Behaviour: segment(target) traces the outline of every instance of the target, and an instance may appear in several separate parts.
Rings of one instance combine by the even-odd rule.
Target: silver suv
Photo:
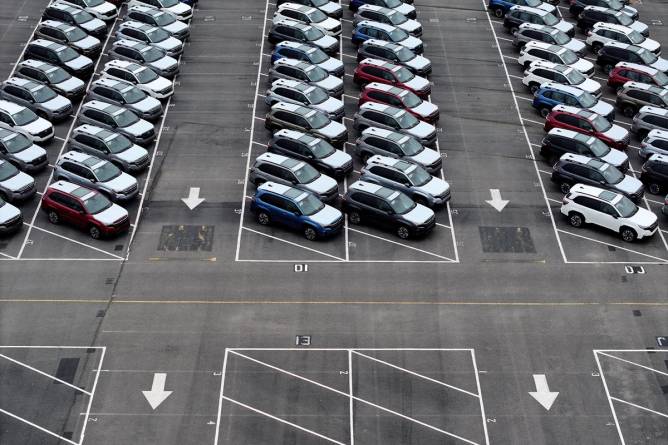
[[[62,68],[42,61],[32,59],[28,59],[19,63],[15,72],[15,76],[44,84],[60,94],[68,98],[79,98],[85,94],[85,83],[81,80],[73,76]]]
[[[93,57],[97,56],[100,52],[102,47],[101,42],[98,38],[90,36],[78,27],[55,20],[46,20],[39,24],[35,32],[35,37],[42,38],[66,45],[76,50],[80,53],[86,56]]]
[[[30,198],[36,194],[35,180],[32,177],[20,171],[8,161],[0,159],[0,199],[10,202],[24,201]]]
[[[432,149],[425,147],[421,144],[413,137],[397,132],[375,127],[370,127],[363,131],[361,136],[356,141],[356,152],[364,164],[372,156],[376,154],[403,159],[419,164],[432,174],[439,174],[442,167],[442,159],[438,152]]]
[[[150,160],[147,150],[133,143],[126,137],[119,133],[112,132],[97,126],[87,124],[76,127],[73,131],[69,141],[69,149],[84,152],[100,158],[109,160],[124,171],[135,175],[148,167]]]
[[[522,23],[515,34],[513,40],[513,44],[516,48],[520,48],[530,41],[540,41],[550,44],[562,46],[571,50],[581,57],[586,55],[586,44],[580,40],[572,38],[565,33],[551,26],[531,23]]]
[[[136,143],[142,145],[146,145],[152,142],[155,136],[154,126],[147,121],[140,118],[135,114],[126,108],[121,107],[101,101],[93,100],[83,104],[79,116],[80,123],[96,125],[111,130],[120,132]]]
[[[651,106],[643,106],[638,112],[633,119],[631,130],[633,132],[641,139],[648,135],[651,130],[668,130],[668,109],[659,108]]]
[[[381,185],[405,193],[416,202],[431,208],[440,207],[450,200],[450,186],[446,181],[432,176],[420,165],[403,160],[379,155],[375,155],[367,160],[366,166],[362,169],[360,180]]]
[[[668,131],[655,129],[650,131],[646,137],[642,140],[639,152],[640,157],[647,160],[651,155],[655,154],[668,155]]]
[[[42,148],[36,145],[26,136],[20,133],[11,130],[0,128],[0,157],[9,161],[23,171],[31,173],[39,171],[44,169],[48,163],[46,151]]]
[[[114,59],[127,61],[137,63],[150,68],[158,74],[167,78],[174,78],[179,71],[179,64],[177,60],[172,57],[168,56],[164,50],[154,46],[144,44],[144,43],[127,39],[122,39],[114,42],[109,50],[109,56]]]
[[[172,13],[152,7],[138,4],[128,8],[126,19],[144,23],[164,29],[174,37],[182,41],[187,40],[190,35],[189,25],[177,19]]]
[[[121,22],[121,24],[116,32],[117,39],[128,39],[137,41],[161,48],[166,51],[169,56],[177,56],[183,52],[183,42],[176,38],[171,36],[168,32],[160,28],[143,23],[134,21]]]
[[[281,58],[277,60],[270,69],[268,74],[269,80],[272,84],[277,79],[288,79],[302,81],[312,85],[320,87],[326,90],[330,96],[341,97],[344,91],[343,79],[330,74],[322,68],[296,59]]]
[[[277,79],[266,92],[265,99],[265,103],[270,106],[280,102],[286,102],[301,105],[327,113],[330,118],[336,120],[341,121],[345,114],[343,101],[333,98],[328,95],[327,91],[317,86],[310,85],[304,82],[287,79]]]
[[[111,162],[97,158],[84,152],[70,151],[63,154],[57,161],[54,172],[55,181],[63,180],[97,190],[103,194],[112,201],[116,202],[127,201],[137,196],[138,192],[138,184],[135,178],[123,172]]]
[[[114,104],[120,106],[124,106],[141,118],[153,121],[158,119],[161,115],[163,111],[161,101],[147,95],[146,93],[130,83],[113,79],[102,78],[93,82],[89,89],[89,99],[98,100]]]
[[[0,88],[0,98],[8,100],[24,106],[32,110],[39,116],[52,121],[58,121],[63,120],[68,117],[73,111],[73,106],[70,100],[58,94],[50,88],[42,84],[29,80],[16,77],[12,77],[5,81]]]
[[[384,104],[371,102],[367,102],[362,105],[354,116],[354,120],[353,124],[354,128],[360,131],[370,127],[377,127],[400,132],[412,136],[419,140],[422,145],[433,146],[437,140],[437,135],[436,128],[432,125],[425,122],[421,121],[407,111]]]
[[[330,202],[335,201],[338,197],[338,185],[336,181],[330,177],[322,174],[307,163],[280,155],[272,153],[265,153],[258,156],[250,170],[249,180],[257,186],[269,181],[291,186],[311,192],[324,202]]]
[[[159,99],[163,99],[171,96],[174,92],[174,87],[173,82],[157,74],[151,69],[132,62],[117,60],[111,60],[105,64],[105,67],[102,73],[104,77],[112,78],[129,82],[135,85],[153,97]]]

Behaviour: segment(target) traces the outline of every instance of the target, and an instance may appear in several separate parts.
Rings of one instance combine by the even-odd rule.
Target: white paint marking
[[[349,349],[348,354],[348,368],[349,390],[349,418],[350,440],[350,445],[354,445],[354,393],[353,389],[352,368],[352,355],[353,351]]]
[[[604,352],[598,351],[598,355],[599,354],[621,361],[653,372],[666,376],[668,376],[668,373],[666,372],[661,371],[638,363],[615,356]]]
[[[224,395],[224,389],[226,373],[228,354],[228,348],[226,348],[225,351],[221,373],[221,384],[220,388],[218,408],[217,413],[216,426],[216,430],[214,440],[214,445],[218,445],[220,430],[220,426],[222,411],[222,402]]]
[[[562,229],[557,229],[559,232],[584,239],[586,239],[590,241],[608,246],[610,246],[626,251],[640,255],[655,259],[664,263],[668,263],[668,260],[664,259],[651,255],[640,252],[617,245],[595,239],[581,235],[566,231]],[[628,264],[628,261],[625,263]]]
[[[530,395],[548,411],[550,410],[552,406],[559,394],[559,392],[554,392],[550,391],[548,385],[546,376],[543,374],[534,374],[533,377],[536,389],[536,392],[529,392]]]
[[[475,375],[476,379],[476,383],[478,394],[479,403],[481,411],[481,415],[483,427],[485,438],[485,444],[489,445],[489,437],[487,425],[487,420],[485,412],[484,403],[482,395],[478,367],[474,349],[470,349],[471,356]]]
[[[653,410],[649,408],[639,405],[614,397],[610,397],[612,400],[625,404],[629,405],[634,407],[663,417],[668,418],[668,414]]]
[[[87,407],[82,426],[81,434],[80,438],[79,445],[83,444],[91,409],[94,395],[98,384],[100,373],[106,353],[106,347],[102,347],[102,352],[93,384],[93,386],[91,391],[93,395],[89,399]]]
[[[3,354],[0,354],[0,358],[2,358],[20,366],[24,367],[34,372],[53,380],[65,385],[77,391],[82,392],[90,396],[92,393],[82,389],[78,387],[56,377],[42,371],[18,360],[12,358]]]
[[[350,231],[364,235],[394,244],[413,250],[417,251],[452,262],[457,262],[450,258],[431,252],[424,250],[405,244],[391,240],[375,235],[357,229],[349,228]]]
[[[91,249],[96,251],[110,256],[116,259],[121,260],[124,258],[114,254],[113,254],[104,250],[87,244],[71,238],[62,235],[40,227],[35,225],[31,227],[37,230],[57,237],[71,242]]]
[[[13,418],[29,425],[54,437],[65,442],[75,445],[79,445],[78,443],[56,434],[47,429],[20,417],[5,410],[0,408],[0,412],[5,414]]]
[[[263,233],[259,231],[248,228],[249,227],[242,226],[243,229],[263,236],[295,246],[309,251],[327,256],[335,259],[341,261],[345,261],[344,259],[321,251],[304,246],[278,237]],[[295,261],[290,261],[293,262]]]
[[[142,391],[142,393],[150,405],[153,410],[159,407],[174,391],[166,391],[165,387],[167,375],[166,373],[154,373],[153,378],[152,387],[150,391]]]

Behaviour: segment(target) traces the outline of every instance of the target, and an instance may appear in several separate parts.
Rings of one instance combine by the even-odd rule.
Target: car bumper
[[[128,217],[124,221],[118,224],[110,226],[100,226],[101,233],[106,237],[112,237],[124,233],[128,231],[130,227],[130,221]]]
[[[36,163],[25,163],[23,162],[19,165],[21,165],[20,170],[21,170],[27,173],[33,173],[42,171],[48,164],[48,159],[44,159]]]
[[[8,196],[8,200],[12,202],[19,202],[28,200],[33,197],[36,193],[36,187],[33,185],[30,189],[23,191],[11,192],[11,196]]]
[[[341,218],[340,222],[334,225],[321,228],[318,232],[318,236],[322,238],[332,237],[340,233],[343,227],[344,223],[344,218]]]
[[[437,208],[445,206],[450,200],[451,198],[451,194],[449,190],[445,195],[438,197],[433,198],[432,202],[432,206]]]
[[[424,225],[418,226],[412,228],[411,231],[412,236],[417,236],[415,237],[423,236],[427,235],[429,233],[434,229],[435,225],[435,217],[432,221]]]
[[[151,143],[155,138],[155,133],[151,131],[150,135],[145,135],[137,136],[125,133],[124,134],[135,143],[139,145],[147,145]]]
[[[658,230],[658,225],[652,229],[639,229],[637,235],[637,239],[641,239],[649,237],[652,237]]]
[[[0,225],[0,236],[10,235],[19,231],[23,225],[23,218],[21,214],[18,219],[1,224]]]
[[[54,138],[55,134],[55,130],[52,128],[49,132],[45,132],[41,134],[33,135],[30,136],[31,139],[36,142],[46,142],[50,141]]]

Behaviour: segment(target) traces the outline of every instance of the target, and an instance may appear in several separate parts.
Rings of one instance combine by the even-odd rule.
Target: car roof
[[[311,26],[295,20],[289,19],[283,19],[274,24],[274,26],[280,25],[284,25],[303,29],[313,28]]]
[[[93,108],[100,110],[105,110],[114,113],[121,108],[103,101],[95,100],[91,100],[84,103],[83,106]]]
[[[147,32],[156,28],[155,26],[145,23],[133,20],[127,20],[129,21],[124,21],[120,24],[119,28],[131,28],[140,30],[145,31]]]
[[[623,49],[632,49],[630,48],[635,46],[633,45],[619,42],[614,40],[611,40],[604,43],[604,47],[615,47]]]
[[[560,104],[553,107],[553,111],[558,111],[589,117],[597,114],[590,111],[575,107],[562,104]]]
[[[384,30],[388,32],[389,32],[394,30],[398,28],[392,25],[382,23],[370,20],[363,20],[358,23],[357,26],[368,26]]]
[[[364,90],[371,89],[380,90],[385,92],[389,92],[396,95],[401,96],[407,94],[408,90],[398,87],[391,85],[381,83],[377,82],[371,82],[364,87]]]
[[[519,10],[531,13],[542,16],[546,15],[548,12],[541,9],[531,7],[522,5],[516,5],[512,7],[509,9],[514,10]]]
[[[30,41],[31,46],[33,44],[49,48],[53,48],[55,50],[61,50],[65,48],[66,48],[66,46],[49,40],[38,38],[40,39],[34,39],[31,43]]]
[[[648,114],[652,114],[664,116],[668,116],[668,111],[667,109],[646,105],[648,106],[643,106],[639,111],[639,113]]]
[[[571,193],[576,193],[583,194],[601,199],[608,202],[613,203],[615,200],[620,199],[621,195],[612,191],[604,189],[597,187],[586,185],[579,183],[572,186],[570,190]]]
[[[650,137],[660,139],[664,139],[668,140],[668,131],[664,130],[657,129],[653,129],[648,133],[648,137]]]
[[[20,62],[19,63],[20,66],[26,66],[47,72],[53,69],[57,69],[58,67],[49,63],[34,59],[27,59]]]
[[[654,68],[644,65],[637,64],[629,62],[620,62],[615,65],[615,67],[632,69],[633,70],[641,71],[645,73],[653,76],[657,74],[658,70]]]
[[[59,2],[55,1],[46,7],[53,7],[53,8],[65,11],[71,10],[78,11],[82,11],[83,9],[77,6],[66,4]]]
[[[615,16],[618,11],[616,11],[610,8],[595,6],[591,5],[593,6],[587,6],[583,9],[586,10],[590,10],[600,12],[605,12],[610,13]]]
[[[301,60],[284,57],[281,57],[274,62],[275,66],[277,64],[286,65],[303,69],[310,67],[314,67],[316,65],[313,65],[307,62]]]
[[[272,106],[270,110],[284,110],[302,113],[304,114],[308,111],[315,111],[301,105],[284,102],[278,102]]]
[[[303,136],[307,134],[307,133],[302,132],[295,130],[286,129],[282,129],[273,134],[275,138],[277,136],[282,137],[286,137],[292,139],[298,139]]]
[[[153,15],[157,15],[159,13],[164,13],[166,12],[162,10],[154,7],[147,4],[136,4],[128,7],[128,12],[134,10],[149,13]]]
[[[367,192],[385,199],[393,199],[400,194],[400,192],[384,187],[380,185],[360,180],[359,180],[347,186],[349,190],[355,190]]]
[[[559,48],[563,48],[563,47],[540,41],[533,40],[526,43],[525,47],[531,48],[535,47],[536,48],[555,51],[552,47]]]
[[[632,81],[628,81],[623,84],[623,89],[631,88],[643,90],[652,92],[664,96],[662,95],[668,94],[668,89],[657,87],[656,85],[638,82]]]
[[[22,106],[10,101],[0,99],[0,109],[1,109],[11,114],[14,114],[25,109],[26,108]]]
[[[145,44],[145,43],[139,41],[122,38],[124,39],[119,39],[113,42],[111,46],[122,46],[120,45],[131,47],[140,47],[149,48],[150,46]]]
[[[556,63],[545,60],[540,59],[532,62],[529,68],[531,70],[540,68],[557,71],[562,73],[573,70],[574,68],[570,66]]]
[[[390,66],[393,68],[397,66],[389,62],[383,60],[371,58],[365,58],[359,63],[362,64],[367,64],[382,67],[387,67],[389,70]]]
[[[100,85],[107,86],[121,92],[126,90],[129,88],[136,88],[133,84],[125,81],[112,78],[104,77],[100,77],[91,84],[96,85]]]
[[[578,154],[570,153],[564,153],[560,158],[561,161],[567,161],[580,164],[588,164],[592,159],[590,157]]]
[[[95,136],[96,135],[103,131],[109,131],[95,125],[87,124],[83,124],[73,129],[73,133],[84,133]]]
[[[628,34],[633,31],[631,28],[622,25],[610,23],[602,22],[596,22],[593,26],[594,29],[601,29],[603,28],[621,32]]]
[[[548,137],[550,135],[556,135],[565,137],[569,138],[573,138],[582,133],[579,133],[571,130],[554,127],[556,128],[552,128],[548,133]]]
[[[9,139],[21,134],[15,131],[5,128],[0,127],[0,140],[4,140]]]
[[[392,11],[392,9],[383,7],[382,6],[367,4],[362,4],[364,5],[360,5],[358,10],[367,10],[379,12],[383,12],[388,13],[386,12]]]
[[[269,191],[281,195],[283,195],[292,188],[289,186],[270,181],[264,183],[257,187],[257,191]]]
[[[266,152],[259,155],[256,159],[256,161],[260,161],[267,162],[274,164],[281,165],[286,161],[290,159],[289,157],[274,153]]]
[[[95,165],[100,163],[101,159],[97,158],[93,156],[82,152],[72,150],[62,154],[59,160],[69,160],[74,162],[81,163],[87,166],[91,167]]]
[[[398,170],[402,172],[409,173],[417,167],[417,165],[413,163],[404,160],[376,154],[370,157],[367,161],[367,166],[370,166],[370,164],[380,165],[392,168]]]
[[[115,59],[116,60],[111,60],[105,63],[105,69],[109,67],[113,67],[117,68],[126,69],[134,73],[135,72],[145,69],[151,69],[146,67],[145,67],[134,62],[127,61]]]
[[[530,29],[534,30],[547,31],[549,34],[557,29],[543,24],[536,24],[527,22],[523,22],[525,23],[520,24],[519,28],[520,30],[525,29]]]
[[[95,191],[67,181],[59,180],[49,185],[49,189],[60,191],[65,193],[73,195],[83,200],[87,198],[96,194]]]
[[[53,20],[52,19],[48,20],[41,21],[41,25],[45,25],[56,28],[62,29],[66,31],[76,28],[75,26],[57,20]]]
[[[38,85],[41,86],[44,86],[42,85],[30,80],[16,77],[12,77],[7,79],[4,83],[24,87],[24,86],[30,89],[31,83],[33,87]]]
[[[394,50],[402,48],[402,46],[401,45],[386,41],[377,39],[368,39],[361,44],[363,45],[370,46],[372,45],[385,47]]]
[[[569,85],[560,84],[555,82],[546,82],[541,85],[541,89],[550,88],[548,89],[557,90],[573,95],[579,95],[585,92],[582,89]]]
[[[288,9],[295,10],[306,13],[311,13],[317,9],[315,7],[289,2],[281,4],[278,7],[277,13],[285,9]]]

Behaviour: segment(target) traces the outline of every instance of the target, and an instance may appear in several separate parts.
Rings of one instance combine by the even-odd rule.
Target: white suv
[[[633,44],[652,52],[658,56],[661,52],[661,47],[660,43],[653,39],[647,38],[637,31],[625,26],[616,24],[601,22],[596,22],[589,33],[585,42],[595,54],[607,43],[614,41],[621,43]]]
[[[581,184],[573,185],[568,194],[564,197],[562,202],[561,213],[567,217],[570,224],[574,227],[580,227],[587,223],[603,227],[620,234],[624,241],[629,242],[652,236],[657,232],[658,224],[658,218],[654,213],[639,207],[624,195],[608,190]]]
[[[521,48],[518,63],[526,68],[533,62],[539,60],[544,60],[569,66],[576,69],[586,76],[589,77],[593,75],[595,70],[593,63],[577,56],[577,54],[571,50],[560,46],[537,41],[531,41]]]
[[[320,29],[322,31],[328,35],[333,36],[337,36],[341,34],[342,30],[341,22],[328,16],[323,12],[317,8],[295,3],[283,3],[278,8],[273,17],[273,23],[276,24],[283,20],[295,20]]]
[[[569,66],[541,60],[539,60],[532,63],[524,72],[522,83],[529,88],[532,94],[536,92],[544,82],[553,82],[565,85],[574,86],[594,95],[596,98],[600,98],[602,94],[602,87],[600,83],[587,77],[577,70]]]

